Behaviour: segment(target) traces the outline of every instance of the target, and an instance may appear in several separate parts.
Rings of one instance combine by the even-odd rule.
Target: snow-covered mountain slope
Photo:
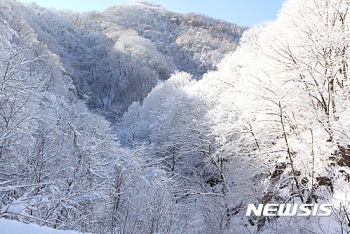
[[[25,5],[11,1],[4,1],[11,9],[12,13],[22,18],[37,36],[38,40],[47,46],[50,51],[59,56],[66,75],[72,78],[79,94],[93,109],[100,109],[113,120],[134,101],[141,101],[159,81],[168,79],[175,70],[190,72],[198,79],[209,70],[213,70],[224,55],[235,50],[240,37],[245,29],[234,24],[213,19],[206,16],[193,14],[181,14],[170,12],[162,7],[146,1],[125,3],[118,4],[102,12],[93,12],[79,13],[42,8],[34,4]]]

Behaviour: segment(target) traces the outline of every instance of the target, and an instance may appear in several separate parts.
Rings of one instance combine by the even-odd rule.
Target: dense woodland
[[[80,13],[43,8],[33,4],[25,4],[12,0],[0,0],[0,217],[27,223],[34,223],[55,229],[97,233],[350,233],[350,85],[349,74],[350,2],[342,0],[286,0],[276,21],[249,29],[194,13],[182,14],[170,12],[158,5],[145,1],[117,4],[104,11]],[[334,204],[331,217],[283,217],[245,216],[248,204],[285,204]]]

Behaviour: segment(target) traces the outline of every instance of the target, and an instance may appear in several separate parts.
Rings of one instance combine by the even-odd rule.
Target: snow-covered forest
[[[26,4],[13,0],[0,0],[0,222],[5,228],[15,221],[49,227],[53,229],[92,233],[287,233],[350,233],[350,84],[348,66],[350,59],[350,2],[345,0],[286,0],[276,20],[250,29],[203,15],[174,13],[148,1],[142,1],[117,4],[100,13],[96,11],[81,13],[43,8],[35,4]],[[246,216],[247,204],[333,204],[330,217],[306,216],[284,217]]]

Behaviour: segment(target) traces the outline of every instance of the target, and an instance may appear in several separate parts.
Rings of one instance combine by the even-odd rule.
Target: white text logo
[[[289,217],[294,216],[308,216],[313,215],[311,216],[327,217],[331,215],[331,209],[329,208],[334,206],[331,204],[300,204],[302,205],[294,204],[259,204],[257,208],[254,204],[249,204],[247,209],[246,216],[251,216],[252,212],[257,216],[285,216]]]

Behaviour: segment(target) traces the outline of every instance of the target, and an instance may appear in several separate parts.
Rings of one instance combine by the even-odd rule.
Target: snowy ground
[[[70,231],[62,231],[53,229],[46,227],[42,227],[38,225],[34,224],[26,224],[11,220],[1,219],[0,220],[0,233],[3,234],[78,234],[78,232]]]

